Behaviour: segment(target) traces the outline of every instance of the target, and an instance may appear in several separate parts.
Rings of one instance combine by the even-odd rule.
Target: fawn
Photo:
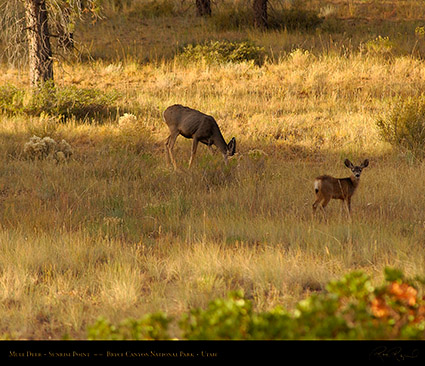
[[[351,213],[351,199],[359,184],[361,174],[363,169],[369,165],[369,161],[367,158],[360,166],[354,166],[349,159],[345,159],[344,165],[352,171],[352,176],[345,178],[337,178],[327,175],[323,175],[316,178],[314,182],[314,187],[316,195],[316,200],[313,205],[313,212],[315,212],[320,203],[323,210],[325,208],[331,199],[339,199],[346,203],[348,208],[349,213]]]

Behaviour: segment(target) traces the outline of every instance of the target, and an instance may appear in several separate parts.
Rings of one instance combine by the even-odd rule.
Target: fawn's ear
[[[362,164],[362,168],[364,168],[368,166],[369,164],[369,160],[367,159],[366,158]]]
[[[353,168],[353,164],[352,163],[349,159],[345,159],[344,163],[346,167],[351,168],[349,169]]]
[[[228,153],[231,157],[232,156],[235,154],[236,150],[236,141],[234,136],[230,141],[228,145]]]

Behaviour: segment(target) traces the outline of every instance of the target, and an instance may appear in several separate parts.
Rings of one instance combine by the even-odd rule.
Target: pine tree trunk
[[[26,16],[29,52],[30,83],[32,87],[39,87],[48,80],[53,80],[53,62],[48,23],[48,15],[45,0],[25,0]]]
[[[196,5],[197,13],[196,11],[197,16],[211,16],[211,4],[210,0],[196,0]]]
[[[267,10],[268,0],[253,0],[254,23],[255,26],[259,28],[267,28],[268,26],[268,14]]]

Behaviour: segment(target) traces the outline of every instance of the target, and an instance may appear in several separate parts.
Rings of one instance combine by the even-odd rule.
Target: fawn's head
[[[236,150],[236,141],[234,136],[227,145],[227,156],[233,156],[235,154]]]
[[[353,165],[353,164],[349,159],[345,159],[344,163],[346,167],[347,167],[351,170],[353,174],[356,179],[359,179],[363,169],[369,165],[369,161],[370,160],[366,159],[364,161],[361,165],[357,166]]]

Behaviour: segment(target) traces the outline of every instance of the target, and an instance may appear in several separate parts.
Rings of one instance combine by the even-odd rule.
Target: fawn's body
[[[327,175],[323,175],[316,178],[314,182],[314,187],[316,195],[316,200],[313,205],[313,212],[315,212],[319,204],[324,209],[331,199],[339,199],[344,201],[347,205],[349,212],[351,212],[351,199],[355,192],[360,182],[360,176],[363,169],[368,166],[369,162],[367,159],[359,166],[354,166],[347,158],[344,163],[352,172],[352,176],[345,178],[337,178]]]
[[[236,142],[234,137],[227,145],[218,126],[214,118],[210,116],[191,108],[177,104],[169,107],[164,111],[163,117],[170,130],[170,134],[166,141],[167,160],[172,162],[175,169],[177,168],[172,152],[176,140],[179,135],[193,139],[191,155],[189,162],[189,169],[191,166],[196,153],[198,142],[205,144],[210,147],[214,145],[220,150],[223,155],[226,165],[228,156],[234,155],[236,147]]]

